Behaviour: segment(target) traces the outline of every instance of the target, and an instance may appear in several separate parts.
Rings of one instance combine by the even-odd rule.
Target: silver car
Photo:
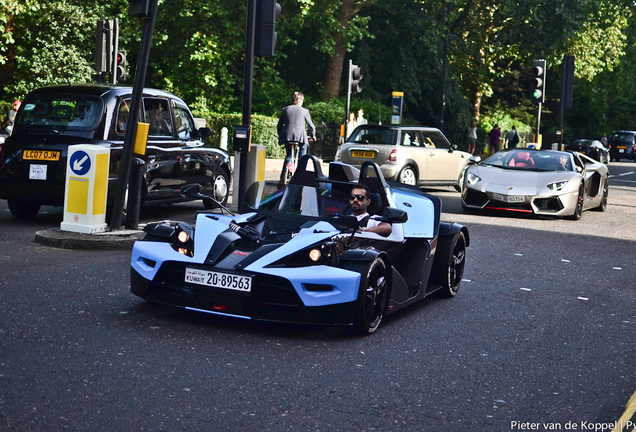
[[[609,171],[606,165],[600,163],[582,154],[567,151],[537,150],[519,148],[496,153],[478,164],[469,166],[465,174],[465,183],[462,193],[462,206],[467,210],[490,210],[564,217],[576,220],[580,219],[582,211],[590,209],[604,211],[607,205],[609,181]]]
[[[366,161],[373,161],[379,165],[386,180],[420,186],[452,186],[461,191],[464,170],[469,163],[472,155],[466,152],[458,151],[456,145],[452,145],[439,129],[419,126],[394,126],[362,125],[355,129],[344,144],[340,145],[335,159],[359,167]]]

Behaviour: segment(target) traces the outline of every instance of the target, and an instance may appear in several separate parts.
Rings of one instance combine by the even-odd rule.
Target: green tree
[[[21,97],[34,88],[56,83],[78,83],[89,82],[93,73],[93,61],[90,54],[94,52],[96,20],[104,15],[104,6],[96,0],[80,1],[59,0],[41,1],[29,0],[21,3],[20,7],[14,7],[12,37],[13,43],[7,43],[5,38],[7,56],[10,60],[3,69],[5,80],[2,90],[4,97]]]

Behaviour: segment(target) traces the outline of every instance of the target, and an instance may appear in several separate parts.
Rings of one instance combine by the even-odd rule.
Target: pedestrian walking
[[[505,139],[505,143],[504,143],[507,148],[516,148],[517,144],[520,140],[520,138],[516,130],[516,126],[513,125],[511,130],[506,134]]]
[[[495,124],[495,125],[491,130],[489,133],[489,137],[488,139],[490,150],[490,155],[492,155],[498,151],[499,151],[499,145],[502,133],[498,124]]]
[[[346,125],[346,138],[348,138],[356,127],[357,127],[357,123],[355,115],[352,111],[350,114],[349,112],[349,118]]]
[[[474,154],[476,146],[477,140],[477,131],[476,122],[472,121],[469,126],[466,136],[466,140],[468,148],[468,152],[472,154]]]
[[[357,125],[363,125],[368,124],[368,122],[366,118],[364,118],[364,113],[363,109],[359,109],[357,113],[357,120],[356,118]]]

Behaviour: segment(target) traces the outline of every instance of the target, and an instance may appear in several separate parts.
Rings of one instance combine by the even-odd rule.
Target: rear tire
[[[466,240],[463,232],[460,231],[451,237],[445,237],[439,240],[433,267],[432,282],[443,286],[440,291],[440,294],[445,297],[454,297],[457,293],[460,287],[465,267],[466,249]]]
[[[608,194],[609,185],[608,184],[609,179],[607,178],[606,178],[603,185],[601,202],[599,206],[595,209],[600,212],[604,212],[607,208]]]
[[[33,219],[37,215],[39,211],[41,206],[40,204],[27,201],[21,199],[11,198],[7,200],[9,209],[11,213],[15,218],[24,220]]]
[[[398,176],[398,181],[401,183],[416,186],[418,181],[415,171],[412,166],[408,165],[401,170]]]
[[[216,201],[225,206],[228,200],[229,194],[229,177],[223,169],[220,169],[218,173],[212,178],[213,193],[213,197]],[[205,209],[215,208],[215,205],[206,204],[206,200],[203,201]]]

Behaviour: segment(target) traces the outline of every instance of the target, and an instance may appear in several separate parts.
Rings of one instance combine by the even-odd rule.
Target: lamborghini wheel
[[[582,214],[582,210],[584,197],[584,185],[585,184],[581,183],[574,212],[569,218],[572,220],[580,220]]]
[[[464,185],[465,178],[465,174],[468,168],[469,167],[467,167],[463,169],[458,181],[459,184],[455,186],[454,187],[457,192],[462,193],[462,192]]]
[[[432,278],[432,282],[442,285],[441,294],[445,297],[454,297],[457,293],[462,281],[465,266],[466,250],[466,241],[464,233],[460,231],[451,237],[445,237],[440,239],[435,256]]]
[[[353,329],[357,334],[366,335],[370,334],[376,331],[384,316],[387,302],[388,289],[387,282],[387,269],[384,260],[378,257],[373,262],[358,262],[352,263],[349,269],[360,273],[361,277],[358,297],[353,325]]]
[[[601,202],[597,208],[595,209],[598,211],[603,212],[605,211],[607,207],[608,195],[608,190],[609,186],[608,183],[608,179],[605,179],[605,181],[603,185]]]

